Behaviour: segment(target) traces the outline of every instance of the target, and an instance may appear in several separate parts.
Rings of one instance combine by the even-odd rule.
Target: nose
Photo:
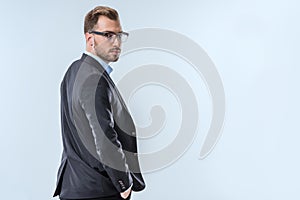
[[[116,35],[113,41],[113,46],[115,46],[120,47],[121,45],[121,38],[120,38],[117,36]]]

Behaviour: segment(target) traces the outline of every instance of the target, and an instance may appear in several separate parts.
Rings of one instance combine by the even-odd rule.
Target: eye
[[[108,38],[109,39],[113,38],[115,34],[113,33],[108,32],[107,34],[106,32],[104,36]]]

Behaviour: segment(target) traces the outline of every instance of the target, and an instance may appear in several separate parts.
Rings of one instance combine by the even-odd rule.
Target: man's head
[[[84,23],[84,30],[86,42],[86,50],[101,58],[103,60],[108,63],[117,61],[119,57],[121,50],[121,44],[122,40],[128,35],[122,32],[122,29],[117,11],[111,8],[102,6],[98,6],[92,10],[86,15]]]

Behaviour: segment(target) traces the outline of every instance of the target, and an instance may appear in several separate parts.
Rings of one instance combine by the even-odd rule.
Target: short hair
[[[105,16],[112,20],[116,20],[115,21],[119,20],[119,16],[117,11],[114,9],[109,7],[103,6],[98,6],[96,7],[90,11],[89,11],[85,17],[84,24],[84,33],[86,33],[93,30],[98,21],[99,17],[101,16]]]

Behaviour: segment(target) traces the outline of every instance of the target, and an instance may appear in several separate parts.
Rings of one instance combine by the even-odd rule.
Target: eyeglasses
[[[125,32],[121,32],[117,33],[108,31],[104,32],[93,31],[89,31],[90,34],[94,34],[103,36],[111,42],[114,42],[117,37],[120,40],[118,41],[124,42],[126,41],[129,35],[129,33]]]

